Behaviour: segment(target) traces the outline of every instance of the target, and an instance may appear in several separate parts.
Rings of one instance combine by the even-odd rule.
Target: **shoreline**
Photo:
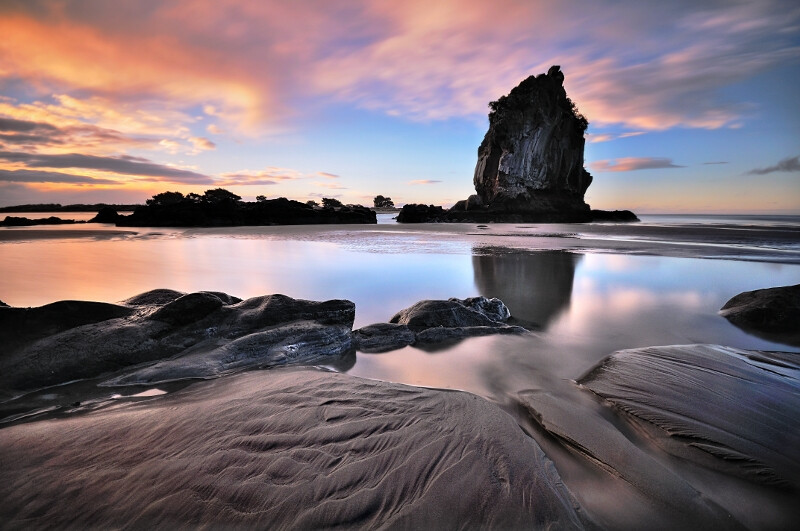
[[[522,250],[559,250],[582,253],[598,252],[688,258],[698,258],[800,264],[800,227],[793,225],[745,228],[726,225],[685,225],[671,226],[644,222],[635,224],[487,224],[459,223],[351,225],[296,225],[205,228],[147,228],[126,230],[111,226],[76,229],[72,225],[68,228],[8,228],[0,231],[0,243],[69,238],[166,237],[181,235],[188,237],[224,237],[281,239],[303,241],[333,242],[346,248],[360,248],[369,236],[380,235],[370,240],[374,252],[393,252],[392,248],[418,238],[434,237],[441,242],[458,241],[473,247],[500,247]],[[772,242],[770,247],[756,245],[765,240]]]

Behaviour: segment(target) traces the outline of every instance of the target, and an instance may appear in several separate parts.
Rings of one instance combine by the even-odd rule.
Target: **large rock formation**
[[[474,175],[474,183],[477,195],[470,198],[464,206],[468,208],[482,207],[491,212],[514,213],[563,218],[568,221],[589,219],[589,207],[582,199],[593,178],[584,168],[584,132],[589,124],[567,96],[563,86],[564,76],[559,66],[552,66],[547,73],[525,79],[507,95],[490,104],[489,128],[478,150],[478,159]]]
[[[636,216],[627,211],[604,212],[591,210],[584,200],[584,195],[593,178],[584,168],[584,134],[588,125],[586,118],[580,114],[563,87],[564,75],[558,66],[552,66],[547,73],[528,77],[506,95],[490,103],[489,128],[478,150],[478,158],[473,179],[477,194],[457,203],[445,216],[423,205],[412,205],[397,217],[400,222],[440,221],[571,222],[586,222],[598,219],[609,221],[636,221]]]

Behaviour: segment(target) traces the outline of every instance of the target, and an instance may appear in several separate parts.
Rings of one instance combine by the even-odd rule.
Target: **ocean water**
[[[380,355],[359,354],[351,374],[419,385],[465,389],[496,400],[530,385],[513,364],[539,365],[529,378],[576,378],[614,350],[644,346],[691,343],[716,343],[740,348],[798,351],[796,347],[775,343],[742,332],[716,313],[730,297],[747,290],[800,283],[800,217],[643,216],[640,224],[585,224],[575,225],[487,224],[398,225],[386,214],[373,226],[253,227],[222,229],[136,229],[121,231],[112,226],[88,224],[69,231],[37,227],[0,230],[0,300],[14,306],[34,306],[65,299],[118,301],[150,289],[169,288],[187,292],[203,290],[223,291],[242,298],[274,293],[315,300],[342,298],[356,302],[356,327],[389,320],[394,313],[420,300],[481,295],[503,299],[515,317],[533,324],[539,330],[534,338],[475,338],[431,353],[412,347]]]

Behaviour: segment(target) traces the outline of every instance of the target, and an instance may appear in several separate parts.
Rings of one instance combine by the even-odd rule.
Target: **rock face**
[[[564,76],[559,66],[552,66],[547,73],[525,79],[507,95],[490,104],[489,128],[479,148],[474,180],[477,196],[467,201],[467,206],[482,206],[491,212],[543,214],[577,220],[588,219],[589,208],[583,201],[584,195],[593,178],[584,168],[584,133],[588,125],[587,120],[578,113],[563,87]]]
[[[399,222],[422,222],[441,221],[464,222],[587,222],[595,220],[614,221],[639,221],[630,211],[592,211],[584,201],[584,195],[593,178],[584,168],[584,134],[588,126],[586,118],[580,114],[563,87],[564,75],[555,64],[544,74],[528,77],[506,95],[490,103],[489,128],[478,150],[478,158],[473,178],[476,194],[455,204],[448,212],[442,213],[424,205],[406,205],[398,218]]]
[[[800,345],[800,285],[795,285],[744,292],[733,297],[721,308],[720,314],[736,326],[770,340],[796,345]]]

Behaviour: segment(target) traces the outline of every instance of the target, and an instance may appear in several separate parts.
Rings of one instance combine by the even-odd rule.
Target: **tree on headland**
[[[266,196],[262,195],[257,195],[256,197],[256,201],[259,202],[263,202],[267,200]]]
[[[242,197],[222,188],[218,188],[211,190],[206,190],[203,196],[203,200],[210,203],[215,204],[226,202],[236,202],[241,200]]]
[[[306,200],[306,205],[312,207],[318,207],[319,205],[316,201],[312,200],[308,200],[307,202]]]
[[[184,198],[183,194],[179,192],[171,192],[167,191],[167,192],[160,193],[155,195],[150,199],[146,200],[146,206],[162,206],[180,203]]]
[[[385,197],[381,195],[377,195],[373,200],[374,208],[394,208],[394,204],[393,200],[389,197]]]
[[[343,205],[340,201],[334,198],[322,198],[322,204],[324,208],[329,208],[342,207]]]

